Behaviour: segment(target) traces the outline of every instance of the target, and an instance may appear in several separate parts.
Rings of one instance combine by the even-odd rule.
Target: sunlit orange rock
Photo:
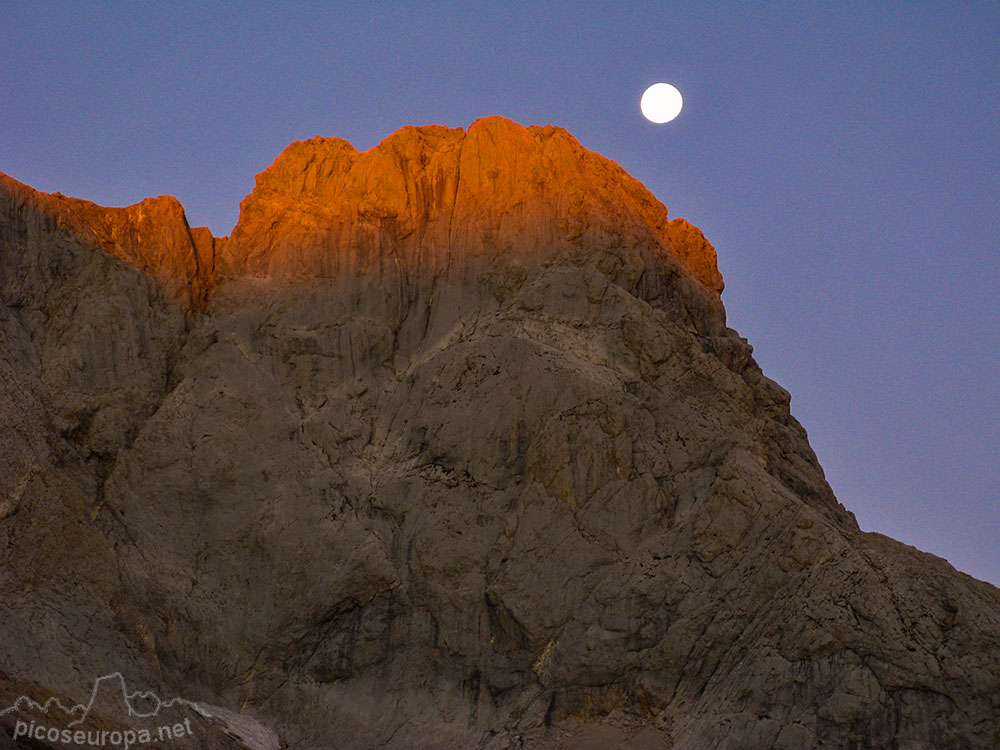
[[[667,208],[616,163],[582,147],[564,128],[525,127],[499,116],[476,120],[467,131],[440,126],[404,127],[364,154],[343,139],[318,137],[291,144],[257,179],[254,191],[242,201],[239,221],[230,238],[215,238],[207,228],[190,228],[181,204],[173,197],[161,195],[124,208],[107,208],[85,200],[35,191],[0,172],[0,188],[13,202],[155,277],[169,300],[191,310],[204,310],[217,278],[266,277],[289,280],[330,278],[350,274],[392,271],[440,273],[498,263],[520,264],[565,254],[638,247],[682,268],[715,300],[724,288],[714,249],[698,229],[681,219],[669,220]]]
[[[364,154],[342,139],[315,138],[291,144],[257,179],[255,190],[242,202],[239,222],[220,255],[220,273],[226,276],[319,277],[396,268],[437,271],[474,260],[519,262],[569,251],[632,247],[654,248],[667,262],[676,261],[710,293],[717,296],[724,288],[714,249],[697,229],[682,220],[669,221],[666,207],[616,163],[583,148],[564,128],[524,127],[499,116],[476,120],[467,131],[439,126],[404,127]]]
[[[122,208],[103,207],[90,201],[37,191],[0,172],[0,192],[9,210],[32,215],[34,221],[48,226],[55,225],[87,241],[150,275],[158,281],[168,299],[188,309],[201,309],[211,288],[214,240],[208,228],[190,229],[183,208],[177,199],[171,196],[148,198],[136,204]]]

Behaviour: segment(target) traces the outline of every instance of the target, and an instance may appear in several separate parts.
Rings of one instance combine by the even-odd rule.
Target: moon
[[[640,102],[640,108],[644,116],[653,123],[661,124],[669,122],[677,117],[683,107],[683,99],[678,89],[670,84],[661,82],[649,86],[642,95]]]

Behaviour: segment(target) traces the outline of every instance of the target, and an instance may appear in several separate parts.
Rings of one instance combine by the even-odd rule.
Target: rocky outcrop
[[[0,457],[1,701],[37,687],[77,700],[95,675],[121,670],[129,679],[250,717],[294,748],[989,748],[1000,731],[1000,591],[957,572],[944,561],[860,529],[833,496],[783,389],[762,374],[746,341],[725,326],[714,252],[697,229],[675,219],[632,179],[555,128],[526,128],[493,117],[463,130],[407,127],[364,155],[334,138],[295,143],[259,178],[228,241],[189,231],[197,256],[218,258],[211,294],[196,313],[174,303],[158,280],[70,220],[52,220],[47,203],[28,194],[2,215]],[[139,242],[149,260],[169,253]]]
[[[0,209],[4,218],[2,232],[20,231],[24,236],[17,241],[23,242],[31,235],[48,235],[57,228],[124,261],[154,278],[170,301],[189,310],[203,309],[212,287],[214,276],[214,239],[207,228],[189,228],[182,205],[172,196],[149,198],[127,208],[106,208],[91,202],[55,194],[40,193],[0,172]],[[1,271],[8,273],[13,269],[6,267]]]
[[[535,256],[552,257],[568,249],[583,248],[590,252],[621,247],[647,247],[656,251],[662,262],[678,262],[716,297],[723,289],[714,250],[697,229],[680,220],[668,221],[666,208],[615,163],[586,150],[564,128],[524,126],[493,116],[475,121],[467,131],[436,126],[404,128],[363,154],[341,139],[316,138],[292,144],[258,179],[254,191],[241,205],[240,219],[220,259],[224,273],[315,278],[369,271],[382,272],[401,266],[413,272],[453,269],[477,259],[508,264]]]

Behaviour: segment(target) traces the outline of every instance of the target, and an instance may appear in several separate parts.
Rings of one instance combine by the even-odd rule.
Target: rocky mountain
[[[120,210],[37,191],[0,177],[0,617],[0,704],[34,692],[79,704],[97,676],[120,671],[131,685],[218,707],[217,728],[203,728],[202,747],[264,747],[274,732],[288,748],[717,748],[994,748],[1000,736],[1000,590],[955,571],[946,562],[876,534],[864,533],[831,493],[785,390],[762,374],[746,341],[726,326],[715,252],[701,232],[668,210],[617,165],[585,149],[564,130],[486,118],[463,129],[405,128],[363,154],[343,140],[317,138],[292,144],[257,180],[229,239],[189,226],[178,202],[163,196]]]

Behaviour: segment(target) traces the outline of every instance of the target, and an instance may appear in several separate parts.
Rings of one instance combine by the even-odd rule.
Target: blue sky
[[[1000,5],[993,2],[843,3],[346,3],[115,3],[6,3],[0,11],[0,169],[31,186],[121,206],[152,195],[175,194],[185,205],[191,222],[228,235],[254,178],[293,140],[319,135],[344,137],[364,150],[405,124],[467,125],[479,116],[501,114],[526,124],[556,124],[568,128],[585,146],[619,162],[678,215],[700,226],[718,249],[730,325],[749,338],[766,373],[784,385],[841,502],[856,513],[861,524],[947,558],[961,570],[1000,584],[1000,43]],[[661,80],[681,89],[686,108],[670,125],[650,125],[637,110],[643,88]]]

